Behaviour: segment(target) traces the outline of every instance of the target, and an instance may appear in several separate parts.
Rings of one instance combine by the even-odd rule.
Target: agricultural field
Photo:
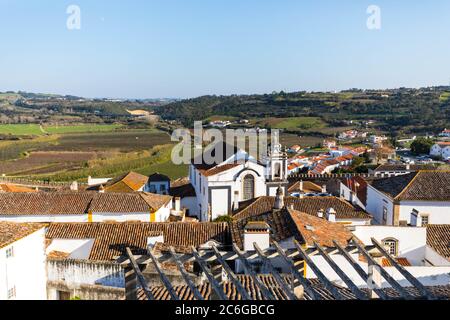
[[[66,134],[70,133],[103,132],[110,132],[119,129],[124,126],[117,124],[85,124],[83,125],[57,126],[44,126],[43,128],[44,132],[52,134]]]
[[[9,130],[14,130],[15,135],[19,132],[24,134],[11,140],[0,141],[0,173],[9,176],[24,177],[34,179],[49,179],[53,181],[81,181],[86,180],[88,176],[116,176],[131,170],[141,172],[152,173],[159,170],[169,173],[176,178],[187,175],[187,167],[171,168],[170,153],[173,145],[168,134],[156,129],[129,129],[125,127],[108,125],[96,125],[94,131],[88,132],[90,125],[59,127],[45,127],[46,134],[36,135],[32,134],[33,127],[19,125],[18,128],[8,127]],[[39,129],[39,125],[35,125],[34,129]],[[6,131],[6,124],[2,129]]]
[[[46,152],[38,151],[36,152],[32,152],[22,158],[14,160],[0,162],[0,174],[15,175],[28,175],[50,173],[65,170],[71,170],[85,166],[88,161],[100,157],[107,157],[106,153],[104,154],[92,152]]]
[[[79,125],[57,126],[42,126],[38,124],[0,124],[0,134],[6,135],[21,136],[35,136],[49,134],[62,134],[75,133],[98,132],[109,132],[114,131],[122,127],[122,125],[117,124],[85,124]]]
[[[264,127],[268,126],[272,128],[279,129],[283,129],[295,131],[296,130],[311,130],[318,131],[318,130],[326,127],[326,123],[317,117],[293,117],[291,118],[273,118],[253,119],[252,121],[256,126],[260,126]]]
[[[450,92],[445,92],[441,94],[440,98],[440,102],[447,102],[450,98]]]
[[[83,151],[87,152],[104,151],[128,152],[138,150],[147,150],[152,148],[157,145],[162,145],[170,143],[170,136],[166,133],[156,130],[128,130],[130,131],[106,132],[102,132],[61,135],[56,145],[48,146],[42,150],[45,151]]]
[[[38,124],[1,124],[0,127],[0,134],[8,135],[21,136],[28,135],[26,136],[37,135],[41,135],[45,134],[45,133]]]

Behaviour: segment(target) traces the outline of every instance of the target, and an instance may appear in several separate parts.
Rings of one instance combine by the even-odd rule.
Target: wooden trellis
[[[150,247],[147,255],[140,256],[132,255],[130,248],[126,250],[127,256],[118,261],[126,268],[126,293],[127,299],[136,299],[138,288],[143,291],[147,299],[151,300],[155,299],[141,271],[141,266],[153,264],[164,286],[167,290],[172,300],[180,299],[161,265],[166,262],[175,263],[184,281],[197,301],[208,299],[201,294],[191,277],[184,267],[185,263],[196,263],[200,268],[211,286],[213,293],[209,299],[229,300],[222,281],[217,280],[211,271],[210,264],[220,265],[239,294],[242,300],[252,300],[251,295],[239,280],[237,276],[228,263],[233,260],[241,262],[245,274],[251,278],[259,290],[260,297],[265,300],[276,300],[277,296],[259,278],[251,261],[255,259],[261,259],[273,276],[285,298],[291,300],[299,299],[295,292],[293,283],[289,283],[277,270],[273,262],[275,258],[280,258],[291,271],[293,277],[313,301],[323,299],[321,292],[299,271],[294,259],[303,261],[315,274],[322,287],[326,289],[335,300],[349,299],[324,274],[311,258],[315,255],[320,255],[345,284],[354,296],[354,299],[365,300],[371,299],[371,290],[381,299],[386,300],[395,299],[386,294],[383,289],[376,287],[369,290],[360,289],[338,265],[332,258],[333,255],[342,255],[362,279],[367,282],[371,280],[369,274],[352,258],[351,254],[358,252],[366,259],[369,265],[376,266],[383,278],[398,292],[400,299],[423,299],[432,300],[436,298],[433,294],[391,256],[373,237],[371,246],[362,246],[354,238],[348,246],[344,248],[334,241],[335,248],[324,248],[316,243],[314,247],[305,249],[294,239],[294,249],[285,250],[274,240],[272,248],[262,250],[255,242],[254,247],[255,251],[243,252],[234,244],[230,250],[214,246],[210,249],[198,250],[192,246],[192,254],[177,254],[171,247],[169,254],[162,254],[159,258],[154,255]],[[412,286],[419,292],[419,296],[413,296],[382,267],[376,261],[369,252],[375,249],[389,261]]]

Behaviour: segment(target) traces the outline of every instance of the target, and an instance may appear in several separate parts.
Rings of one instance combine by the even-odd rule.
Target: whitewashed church
[[[223,152],[220,159],[224,161],[217,161],[213,164],[204,164],[204,153],[200,160],[196,159],[192,160],[189,171],[189,178],[197,194],[198,216],[201,221],[212,221],[221,216],[231,214],[232,210],[237,209],[239,202],[248,200],[262,196],[275,196],[277,188],[280,186],[284,189],[284,194],[287,194],[287,154],[281,150],[281,145],[275,145],[266,159],[258,161],[246,152],[236,148],[227,148],[225,142],[212,148],[212,154],[221,147]]]

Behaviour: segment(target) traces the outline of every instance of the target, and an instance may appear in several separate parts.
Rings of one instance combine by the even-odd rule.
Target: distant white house
[[[446,171],[421,171],[413,173],[375,180],[367,187],[367,200],[366,211],[374,217],[374,223],[385,225],[407,225],[424,226],[428,224],[450,224],[450,172]]]
[[[450,142],[438,142],[431,147],[430,151],[430,155],[433,156],[443,158],[441,159],[446,160],[450,159]]]
[[[0,222],[0,300],[45,300],[47,295],[46,291],[45,238],[45,225],[37,223],[22,223]]]
[[[450,137],[450,130],[448,129],[444,129],[439,135],[439,136],[444,137]]]

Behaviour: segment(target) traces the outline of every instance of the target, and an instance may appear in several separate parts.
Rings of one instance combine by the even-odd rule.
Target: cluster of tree
[[[283,117],[313,116],[320,117],[334,127],[344,125],[346,120],[375,120],[382,130],[396,132],[419,132],[435,131],[450,125],[450,100],[441,99],[442,95],[450,89],[449,87],[433,87],[435,88],[358,91],[349,91],[338,93],[312,93],[300,92],[288,93],[284,92],[260,95],[204,96],[192,99],[183,100],[154,108],[156,113],[164,119],[181,121],[185,126],[192,126],[194,120],[204,120],[212,115],[232,116],[240,118]]]
[[[434,143],[434,140],[421,137],[413,141],[410,146],[411,150],[411,151],[414,155],[429,154],[430,150]]]

